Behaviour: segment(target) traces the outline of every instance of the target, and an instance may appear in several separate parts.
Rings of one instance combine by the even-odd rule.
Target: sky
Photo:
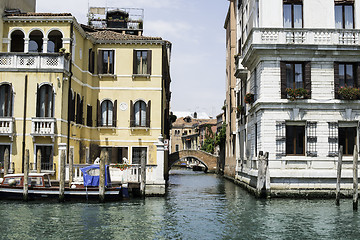
[[[37,0],[36,12],[68,12],[75,16],[79,23],[87,24],[87,18],[88,6],[99,7],[144,8],[144,36],[160,37],[173,43],[170,68],[171,72],[171,89],[172,93],[171,106],[171,111],[205,112],[215,118],[221,111],[225,98],[225,55],[226,57],[224,23],[229,3],[225,0],[105,0]]]

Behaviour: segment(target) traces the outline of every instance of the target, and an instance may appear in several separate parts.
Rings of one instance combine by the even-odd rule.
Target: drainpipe
[[[70,128],[71,126],[70,121],[70,117],[71,101],[71,85],[72,81],[71,80],[73,75],[72,68],[72,57],[73,51],[72,53],[73,35],[73,25],[74,25],[73,21],[71,22],[70,31],[70,51],[69,70],[70,75],[69,78],[68,97],[68,107],[67,126],[67,144],[66,157],[67,161],[69,161],[70,143]],[[69,171],[72,171],[72,169],[69,169]]]
[[[23,134],[22,151],[22,173],[24,173],[25,154],[25,145],[26,127],[26,117],[27,101],[27,97],[28,79],[28,75],[25,75],[25,80],[24,97],[24,104],[23,125]]]

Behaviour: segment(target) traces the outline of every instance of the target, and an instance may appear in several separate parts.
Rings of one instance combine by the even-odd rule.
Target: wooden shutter
[[[37,84],[37,97],[36,112],[36,117],[40,117],[40,93],[39,84]]]
[[[83,124],[84,124],[84,113],[83,115],[84,111],[84,97],[82,97],[80,104],[80,123]]]
[[[101,116],[100,102],[101,101],[97,100],[97,115],[96,122],[96,126],[100,126]]]
[[[113,110],[113,127],[116,127],[117,125],[117,100],[114,101]]]
[[[103,74],[103,51],[101,50],[98,51],[97,66],[98,70],[98,74]]]
[[[114,74],[114,70],[115,60],[115,51],[114,50],[110,50],[112,51],[108,51],[112,53],[112,60],[111,58],[112,64],[110,66],[110,72],[108,73]]]
[[[149,100],[146,108],[146,127],[150,127],[150,123],[151,111],[151,100]]]
[[[130,107],[129,105],[130,111],[130,127],[134,127],[135,126],[135,122],[134,109],[133,101],[131,99],[130,102]]]
[[[152,52],[153,51],[149,50],[147,52],[147,74],[151,75],[151,71],[152,67],[151,68],[152,62]]]
[[[133,74],[138,74],[137,69],[137,50],[134,50],[133,53]]]
[[[286,63],[284,62],[280,62],[280,66],[281,80],[281,99],[287,99],[287,95],[286,90],[287,86],[286,71]]]
[[[306,62],[304,68],[305,72],[304,70],[305,75],[304,78],[304,87],[308,92],[309,93],[308,98],[311,98],[311,62]]]
[[[8,109],[8,113],[10,114],[8,114],[10,117],[13,116],[13,92],[12,84],[10,82],[9,87],[9,104],[10,102]]]
[[[335,62],[334,65],[334,85],[335,99],[339,99],[340,98],[338,93],[339,87],[339,63]]]

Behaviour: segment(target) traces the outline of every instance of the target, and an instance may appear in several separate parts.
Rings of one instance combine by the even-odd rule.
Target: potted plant
[[[245,103],[250,104],[252,104],[254,101],[254,94],[251,93],[247,93],[244,98],[245,102]]]
[[[62,56],[65,52],[67,50],[64,48],[60,48],[59,51],[59,52]]]
[[[236,107],[238,108],[236,109],[238,114],[244,114],[245,109],[244,106],[240,105]]]
[[[307,90],[303,88],[298,88],[294,89],[290,88],[286,88],[286,90],[285,90],[288,96],[291,101],[294,101],[298,99],[304,99],[308,98],[309,94],[308,90]]]
[[[346,87],[341,87],[338,91],[338,92],[340,99],[347,100],[356,100],[360,98],[360,89],[358,88],[350,87],[344,86]]]

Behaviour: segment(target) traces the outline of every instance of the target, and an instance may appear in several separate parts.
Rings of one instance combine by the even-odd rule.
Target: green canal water
[[[253,197],[239,187],[228,181],[214,175],[182,170],[176,170],[171,172],[167,197],[158,198],[136,199],[114,203],[67,203],[63,204],[55,203],[33,202],[28,203],[0,201],[0,239],[140,239],[271,239],[360,239],[360,212],[352,212],[352,203],[351,199],[342,200],[340,207],[335,206],[334,200],[302,200],[282,199],[260,200]]]

